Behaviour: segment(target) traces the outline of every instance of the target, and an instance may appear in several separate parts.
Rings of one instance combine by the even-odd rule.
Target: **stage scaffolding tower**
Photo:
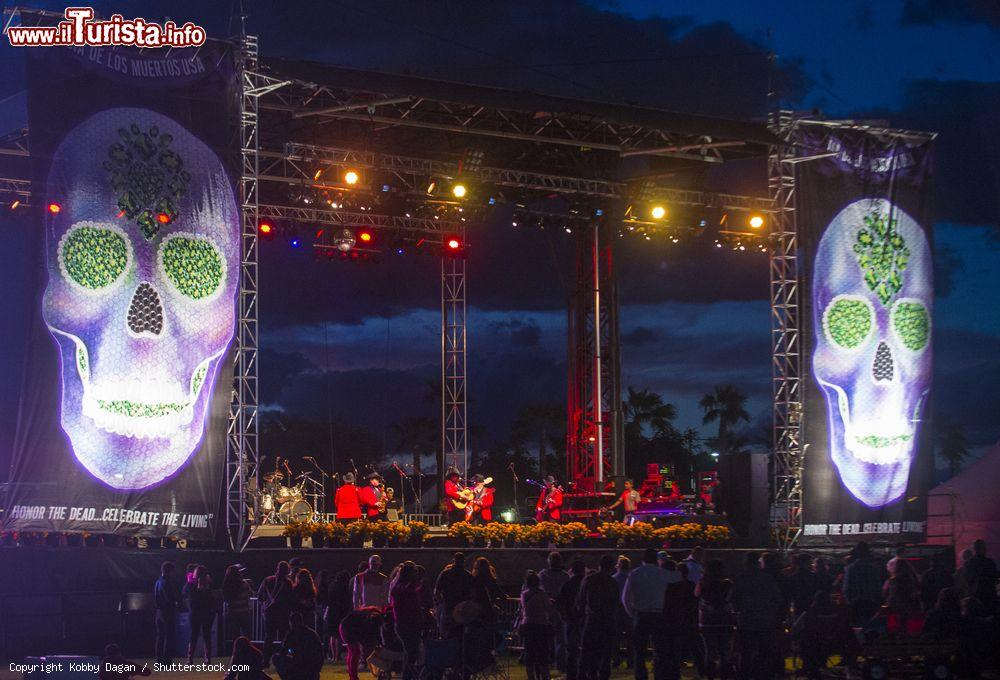
[[[796,151],[792,143],[796,120],[790,111],[779,111],[770,118],[772,132],[787,144],[771,146],[768,158],[769,189],[774,208],[771,223],[772,244],[769,268],[770,275],[773,401],[773,500],[770,520],[775,539],[782,550],[790,549],[800,536],[802,528],[803,466],[804,449],[801,441],[803,359],[802,355],[796,200],[795,161]]]
[[[467,478],[468,468],[467,416],[467,353],[466,298],[467,294],[466,261],[464,257],[444,255],[441,260],[441,376],[442,383],[441,404],[441,439],[444,468],[454,467],[459,470],[463,479]],[[461,237],[464,244],[464,230]],[[438,477],[444,476],[441,470]]]

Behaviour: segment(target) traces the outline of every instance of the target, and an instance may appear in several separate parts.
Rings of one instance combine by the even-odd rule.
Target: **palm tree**
[[[525,433],[530,432],[537,434],[538,448],[538,460],[539,470],[543,467],[547,452],[547,442],[550,434],[565,427],[566,418],[564,405],[558,403],[530,403],[521,407],[511,429],[517,433]]]
[[[395,451],[410,453],[414,473],[419,473],[421,469],[421,461],[423,456],[433,454],[437,451],[440,432],[438,423],[435,419],[419,416],[410,416],[391,426],[398,441]]]
[[[672,404],[663,402],[661,395],[645,390],[637,390],[629,385],[627,398],[623,403],[623,409],[626,422],[626,433],[631,426],[635,433],[641,435],[645,428],[649,427],[654,436],[671,431],[673,427],[671,423],[677,416],[676,407]]]
[[[733,428],[741,422],[750,422],[750,416],[745,407],[747,397],[731,384],[720,386],[715,386],[713,392],[705,395],[699,403],[703,411],[703,425],[718,421],[718,433],[715,444],[721,449],[728,451],[733,443],[730,435]]]
[[[945,428],[940,438],[938,453],[948,464],[950,476],[956,475],[965,459],[969,456],[966,439],[961,427],[954,423],[948,423]]]

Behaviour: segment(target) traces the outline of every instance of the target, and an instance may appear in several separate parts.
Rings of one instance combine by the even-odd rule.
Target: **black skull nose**
[[[892,381],[894,374],[893,358],[889,346],[884,342],[880,342],[877,347],[872,367],[873,379],[877,382],[885,382]]]
[[[163,329],[164,316],[160,297],[154,288],[148,282],[142,282],[134,292],[127,315],[127,324],[130,331],[133,335],[148,334],[156,336],[160,335]]]

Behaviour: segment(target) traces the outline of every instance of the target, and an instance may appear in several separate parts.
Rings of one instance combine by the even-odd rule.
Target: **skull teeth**
[[[193,417],[193,406],[176,383],[153,380],[147,381],[131,380],[104,382],[87,390],[83,399],[83,413],[94,421],[97,426],[107,431],[126,436],[144,438],[172,436],[180,428],[190,423]]]

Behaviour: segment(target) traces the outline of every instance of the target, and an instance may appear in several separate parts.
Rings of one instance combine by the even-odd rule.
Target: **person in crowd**
[[[496,623],[501,602],[506,597],[499,584],[495,568],[486,557],[478,557],[473,564],[471,585],[470,600],[477,603],[480,607],[480,612],[478,623],[488,628],[492,628]]]
[[[900,544],[893,550],[893,557],[889,559],[886,565],[886,571],[890,577],[894,575],[897,564],[902,561],[906,561],[906,545]]]
[[[341,523],[352,523],[360,519],[362,515],[360,496],[360,491],[356,484],[355,476],[351,471],[342,476],[343,484],[337,489],[334,500],[336,509],[336,519]]]
[[[834,589],[834,585],[835,575],[830,567],[829,561],[825,558],[821,557],[816,557],[813,563],[813,569],[816,580],[816,589],[833,593]]]
[[[250,599],[253,594],[253,583],[245,577],[246,569],[241,563],[228,566],[221,586],[224,609],[226,640],[235,639],[240,636],[247,636],[251,635]]]
[[[850,609],[852,624],[863,625],[869,621],[879,608],[882,596],[882,570],[875,561],[866,542],[860,541],[852,551],[852,559],[845,569],[843,577],[843,595]]]
[[[325,615],[329,593],[331,578],[329,570],[325,569],[321,569],[316,573],[315,584],[315,593],[314,624],[313,628],[319,635],[324,644],[324,647],[328,647],[327,640],[328,635],[325,623]]]
[[[812,606],[816,592],[820,591],[818,578],[812,567],[813,561],[811,555],[804,553],[799,553],[792,556],[792,563],[785,574],[785,581],[789,597],[796,616],[806,611]]]
[[[687,557],[683,561],[687,569],[688,578],[695,586],[699,583],[702,577],[704,571],[705,557],[705,551],[703,547],[699,545],[694,547]]]
[[[253,645],[249,638],[241,635],[234,640],[230,662],[230,671],[225,675],[225,680],[268,680],[268,676],[264,672],[264,658],[260,649]]]
[[[461,602],[469,599],[472,591],[472,576],[464,565],[465,555],[461,552],[456,552],[451,563],[444,568],[435,581],[434,592],[435,609],[437,616],[440,638],[448,638],[453,636],[457,629],[452,613],[455,607]]]
[[[382,520],[386,520],[386,508],[385,503],[386,499],[381,476],[376,472],[372,472],[367,475],[368,484],[359,491],[359,501],[363,508],[365,518],[372,521]]]
[[[915,569],[909,561],[901,558],[894,565],[889,577],[883,584],[882,601],[891,612],[907,617],[919,610],[919,590],[918,579]]]
[[[929,611],[936,606],[939,593],[946,588],[954,588],[954,577],[947,567],[944,553],[937,553],[931,559],[931,565],[920,575],[919,584],[921,603],[925,611]]]
[[[997,612],[997,605],[998,601],[996,589],[997,582],[1000,577],[996,564],[991,558],[987,557],[987,546],[984,540],[978,539],[972,545],[973,555],[960,569],[955,580],[960,596],[976,598],[983,609],[991,614]]]
[[[634,487],[634,481],[628,478],[624,482],[624,489],[621,496],[605,510],[612,511],[620,505],[623,507],[623,521],[627,524],[632,525],[636,520],[635,514],[638,508],[641,497],[639,493]]]
[[[435,627],[435,620],[432,614],[434,607],[434,603],[433,588],[428,585],[428,581],[426,568],[422,564],[417,564],[415,568],[418,591],[420,597],[421,609],[423,613],[423,634],[429,634]]]
[[[956,656],[959,667],[955,669],[958,677],[979,678],[996,651],[996,619],[976,597],[966,597],[961,600],[961,616],[958,629],[958,652]]]
[[[616,564],[616,569],[612,576],[619,587],[619,599],[615,614],[615,632],[616,638],[612,653],[612,666],[618,668],[624,662],[627,668],[632,668],[631,623],[629,617],[621,601],[621,595],[631,569],[631,560],[627,556],[619,555]]]
[[[395,633],[402,645],[406,658],[403,673],[403,680],[409,680],[414,677],[416,663],[420,647],[426,614],[422,608],[421,597],[421,585],[415,563],[411,561],[405,561],[401,565],[390,588],[389,601],[393,617]]]
[[[151,669],[148,663],[132,663],[123,654],[118,644],[112,643],[105,646],[104,654],[99,663],[100,668],[98,672],[99,680],[127,680],[136,675],[147,677],[151,674]]]
[[[606,680],[610,679],[612,646],[614,639],[614,614],[620,601],[618,585],[611,576],[615,565],[615,557],[609,553],[601,557],[598,570],[586,576],[582,581],[577,599],[577,607],[583,614],[584,619],[577,677],[581,680]],[[633,585],[641,594],[646,592],[647,583],[643,580]],[[658,569],[654,563],[651,568]]]
[[[730,653],[734,620],[728,599],[733,584],[731,580],[725,577],[724,564],[721,560],[713,559],[707,562],[702,579],[695,589],[695,595],[698,599],[698,627],[704,652],[703,671],[708,680],[725,679],[730,676],[732,665]]]
[[[466,500],[462,495],[461,474],[456,467],[449,467],[446,472],[444,486],[444,497],[442,500],[447,517],[447,521],[449,525],[466,520],[464,506]],[[463,505],[461,508],[455,503]]]
[[[658,565],[657,550],[647,547],[643,557],[643,564],[631,571],[622,592],[621,601],[633,624],[634,674],[635,680],[647,680],[648,672],[645,664],[647,648],[652,641],[654,656],[654,675],[657,680],[663,680],[663,656],[665,640],[663,634],[662,618],[663,606],[667,585],[679,578],[672,577],[670,573]]]
[[[577,606],[579,591],[586,574],[586,568],[583,559],[576,558],[571,562],[570,577],[562,586],[556,599],[556,608],[559,612],[559,617],[562,627],[562,631],[556,630],[555,635],[561,635],[564,641],[564,648],[566,656],[566,680],[576,680],[578,672],[578,662],[579,657],[584,613]]]
[[[155,630],[155,660],[162,664],[171,664],[175,647],[175,632],[177,616],[180,603],[180,592],[174,580],[175,566],[173,562],[166,561],[161,564],[160,576],[154,584]]]
[[[520,618],[518,622],[519,633],[524,644],[523,662],[525,666],[528,680],[549,680],[549,670],[552,663],[552,642],[554,634],[553,621],[555,610],[552,598],[541,588],[539,574],[529,570],[526,574],[523,588],[520,594]]]
[[[194,572],[194,580],[184,585],[184,595],[187,600],[190,613],[190,638],[187,654],[189,664],[193,664],[193,658],[199,637],[203,640],[205,663],[211,663],[212,631],[215,618],[215,603],[210,576],[206,567],[199,565]]]
[[[694,654],[694,644],[697,628],[697,599],[695,595],[695,584],[689,580],[687,565],[683,563],[675,566],[675,570],[681,577],[679,581],[668,584],[665,594],[663,612],[664,642],[664,680],[680,680],[681,664]],[[702,665],[700,660],[696,659],[696,668],[701,669]]]
[[[319,637],[313,629],[307,626],[301,611],[293,611],[289,617],[289,628],[280,648],[271,660],[281,680],[318,680],[325,660],[325,652]]]
[[[293,609],[302,613],[304,619],[311,628],[315,622],[315,615],[317,594],[317,590],[311,573],[307,568],[303,568],[298,571],[293,582]]]
[[[294,600],[292,590],[292,583],[288,575],[292,566],[287,562],[282,561],[277,564],[275,574],[267,577],[263,580],[258,590],[258,598],[263,612],[264,630],[265,637],[263,650],[265,667],[269,664],[270,656],[273,649],[274,640],[284,636],[288,631],[289,615],[293,608]]]
[[[382,560],[379,555],[374,554],[369,557],[366,569],[355,576],[353,580],[353,604],[355,609],[369,606],[384,609],[388,603],[388,577],[381,572]]]
[[[340,638],[347,649],[347,656],[346,661],[349,680],[359,680],[359,669],[362,661],[368,657],[380,643],[385,614],[381,609],[374,607],[364,607],[360,609],[352,609],[341,621],[339,625]]]
[[[941,589],[933,606],[927,612],[922,632],[927,637],[937,640],[957,640],[962,613],[961,602],[957,591],[952,585]]]
[[[268,680],[268,676],[264,671],[264,654],[245,635],[241,635],[233,641],[233,653],[229,660],[229,671],[226,675],[225,680]]]
[[[800,652],[803,660],[803,669],[809,678],[817,680],[820,676],[820,671],[825,668],[830,657],[836,655],[848,660],[857,658],[857,641],[851,628],[848,612],[844,607],[833,603],[829,591],[816,591],[813,602],[799,614],[792,627],[792,636],[798,640]]]
[[[563,562],[561,553],[554,551],[549,553],[547,560],[547,567],[541,570],[537,575],[541,584],[541,588],[553,602],[557,599],[562,588],[571,577],[563,568]],[[558,609],[552,613],[552,623],[554,634],[549,638],[554,640],[555,663],[558,670],[566,672],[567,666],[566,642],[561,614]]]
[[[729,594],[729,602],[735,615],[739,664],[738,673],[739,680],[773,678],[775,668],[777,630],[783,619],[784,598],[779,586],[773,575],[763,570],[759,553],[747,552],[745,570],[735,579]]]
[[[351,590],[351,574],[346,570],[340,570],[333,578],[329,585],[324,615],[325,627],[328,634],[328,641],[330,658],[336,661],[340,661],[342,648],[339,633],[339,624],[353,609],[353,598]]]

